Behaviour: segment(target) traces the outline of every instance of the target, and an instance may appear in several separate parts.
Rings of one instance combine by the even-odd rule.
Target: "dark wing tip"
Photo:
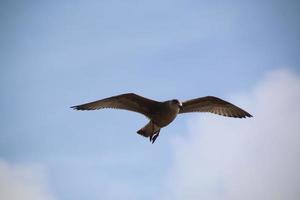
[[[244,116],[245,118],[248,117],[250,118],[253,117],[251,114],[244,110],[243,109],[244,113]]]
[[[71,109],[83,111],[93,110],[102,109],[99,107],[98,109],[97,107],[86,104],[81,104],[83,105],[79,105],[70,107]]]
[[[72,106],[69,108],[76,110],[84,110],[79,106]]]
[[[252,115],[247,112],[245,112],[244,115],[238,117],[241,118],[245,118],[250,117],[248,118],[254,117]]]
[[[253,117],[252,115],[245,111],[241,109],[240,110],[240,111],[236,113],[232,114],[234,113],[228,113],[223,116],[229,117],[238,118],[245,118],[249,117],[249,118]]]
[[[246,116],[250,118],[252,117],[254,117],[250,114],[248,112]]]

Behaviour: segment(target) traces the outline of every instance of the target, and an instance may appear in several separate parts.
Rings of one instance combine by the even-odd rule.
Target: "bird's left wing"
[[[210,96],[206,96],[208,97],[203,97],[186,101],[182,103],[182,108],[179,113],[198,112],[208,112],[225,116],[239,118],[251,117],[253,116],[244,110],[228,102],[216,97]]]
[[[126,93],[128,94],[123,94],[115,96],[84,104],[71,107],[72,108],[78,110],[94,110],[106,108],[121,109],[127,110],[140,113],[144,115],[149,118],[151,118],[152,113],[160,102],[155,101],[135,94],[133,93]]]

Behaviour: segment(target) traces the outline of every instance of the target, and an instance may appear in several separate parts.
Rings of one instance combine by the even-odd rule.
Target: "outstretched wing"
[[[70,107],[77,110],[94,110],[108,108],[118,109],[122,109],[140,113],[148,117],[150,119],[154,109],[161,103],[156,101],[142,97],[133,93],[126,93],[128,94],[124,94],[111,97],[92,102],[80,105]]]
[[[206,96],[208,97],[203,97],[195,99],[190,100],[183,102],[183,106],[179,113],[198,112],[208,112],[225,116],[239,118],[251,117],[253,116],[244,110],[228,102],[216,97],[210,96]]]

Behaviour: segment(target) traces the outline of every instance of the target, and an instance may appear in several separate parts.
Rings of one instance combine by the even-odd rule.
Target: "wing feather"
[[[198,112],[210,112],[216,114],[223,115],[223,116],[239,118],[251,117],[253,116],[244,110],[228,102],[216,97],[210,96],[206,96],[208,97],[203,97],[195,99],[190,100],[183,102],[183,107],[180,111],[179,113]]]
[[[149,118],[151,117],[151,115],[160,102],[155,101],[135,94],[133,93],[126,93],[128,94],[123,94],[107,98],[92,102],[70,107],[76,110],[95,110],[107,108],[127,110],[143,114]]]

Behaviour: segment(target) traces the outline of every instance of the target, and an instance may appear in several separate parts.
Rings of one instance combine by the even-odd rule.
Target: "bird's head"
[[[179,107],[180,111],[181,110],[183,109],[182,102],[181,103],[178,99],[174,99],[170,101],[169,101],[171,105],[175,105]]]

